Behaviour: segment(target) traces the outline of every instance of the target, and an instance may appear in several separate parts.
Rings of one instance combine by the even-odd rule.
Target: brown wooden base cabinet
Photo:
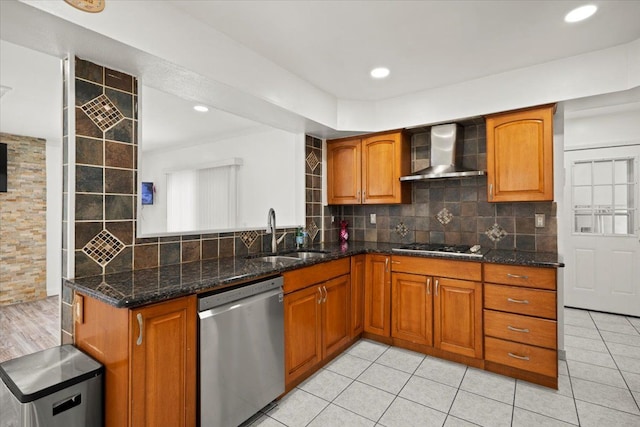
[[[164,426],[168,425],[190,427],[196,424],[197,331],[196,316],[196,295],[184,297],[133,309],[117,308],[90,297],[77,294],[74,304],[76,346],[105,365],[105,426]]]
[[[443,351],[481,360],[483,355],[482,334],[482,299],[481,264],[476,263],[402,256],[392,256],[392,318],[391,336],[400,339],[428,346],[432,346]]]
[[[338,354],[351,343],[351,320],[350,293],[351,289],[350,262],[349,257],[284,273],[285,371],[285,382],[287,391],[312,373],[325,361]]]
[[[390,337],[391,325],[391,279],[390,256],[386,255],[371,254],[367,254],[365,264],[364,312],[364,331],[368,333],[375,334],[384,337]]]
[[[485,323],[484,333],[486,369],[547,386],[557,388],[558,365],[557,358],[557,324],[556,269],[494,264],[484,264],[485,285],[484,310]]]

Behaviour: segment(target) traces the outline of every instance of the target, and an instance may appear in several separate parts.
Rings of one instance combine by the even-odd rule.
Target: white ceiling
[[[178,0],[169,3],[323,90],[341,99],[360,100],[380,100],[432,88],[440,87],[502,72],[627,43],[640,37],[640,1],[593,1],[600,7],[595,16],[581,23],[567,24],[563,19],[567,12],[585,1],[293,1],[194,1]],[[375,82],[367,74],[375,66],[385,66],[391,69],[390,78]]]
[[[2,8],[2,39],[39,51],[45,62],[57,61],[69,53],[134,74],[155,87],[168,87],[163,91],[142,89],[143,138],[165,145],[177,142],[219,139],[258,126],[255,122],[217,111],[198,116],[190,109],[194,101],[200,101],[287,130],[331,137],[340,135],[300,109],[324,98],[329,106],[340,100],[361,100],[365,103],[394,97],[400,103],[405,95],[597,50],[640,39],[640,1],[595,1],[600,10],[592,19],[573,25],[565,24],[562,19],[566,12],[582,2],[568,1],[377,1],[167,1],[146,10],[149,22],[127,22],[124,15],[128,7],[148,7],[148,1],[107,2],[107,8],[103,14],[84,14],[61,2],[0,0]],[[256,75],[239,69],[237,80],[216,82],[213,74],[201,74],[203,69],[215,71],[215,67],[189,68],[188,64],[203,65],[188,60],[192,58],[214,58],[220,64],[255,64],[256,69],[268,68],[271,74],[264,81],[275,84],[271,96],[251,91],[258,87],[250,81]],[[4,119],[9,111],[34,111],[35,103],[44,104],[37,93],[24,97],[15,89],[0,100],[0,112]],[[46,70],[25,60],[6,61],[3,50],[1,84],[11,75],[33,76]],[[301,90],[295,106],[274,102],[283,86],[273,76],[277,70],[297,76],[298,81],[283,79]],[[169,39],[144,39],[144,29],[166,17],[167,9],[175,26],[163,28]],[[12,119],[33,127],[33,117],[53,119],[59,125],[59,112],[31,114],[12,114]],[[178,47],[186,61],[171,61],[173,57],[157,56],[159,51],[169,52],[171,38],[182,40]],[[386,80],[374,81],[368,77],[369,68],[380,65],[389,66],[392,75]],[[209,50],[199,50],[197,37],[206,37],[207,32],[191,30],[195,23],[210,28],[212,39]],[[140,29],[140,42],[109,30],[125,28]],[[326,98],[306,96],[311,93],[300,82],[305,82],[327,94]],[[25,100],[31,103],[30,110],[10,104]],[[181,93],[189,102],[162,92]],[[51,77],[35,77],[30,81],[51,81]],[[636,90],[631,97],[637,102],[640,93]],[[1,131],[5,131],[7,120],[3,120]],[[234,62],[234,45],[239,52]],[[24,89],[34,91],[36,84]],[[148,47],[161,46],[156,52]]]

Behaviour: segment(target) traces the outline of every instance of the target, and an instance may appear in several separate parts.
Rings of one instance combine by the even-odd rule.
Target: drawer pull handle
[[[508,352],[508,356],[521,360],[528,361],[531,359],[527,356],[522,356],[514,354],[510,352]]]
[[[523,275],[519,275],[508,273],[507,272],[507,276],[511,278],[524,279],[526,279],[525,280],[529,278],[529,276]]]
[[[529,301],[527,300],[521,300],[509,298],[507,298],[507,301],[512,303],[525,304],[529,304]]]
[[[529,329],[523,328],[525,329],[513,327],[510,325],[508,325],[507,328],[508,329],[512,331],[519,332],[528,333],[530,332]]]
[[[139,328],[139,334],[136,343],[137,347],[138,346],[142,345],[143,339],[143,317],[141,313],[137,313],[137,315],[136,316]]]

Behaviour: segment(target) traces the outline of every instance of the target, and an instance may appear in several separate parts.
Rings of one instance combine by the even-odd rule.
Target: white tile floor
[[[277,406],[261,416],[251,426],[270,427],[325,426],[329,427],[374,426],[498,426],[640,426],[640,319],[565,308],[565,322],[567,361],[560,361],[560,374],[558,391],[431,357],[365,340],[361,340],[282,399]]]

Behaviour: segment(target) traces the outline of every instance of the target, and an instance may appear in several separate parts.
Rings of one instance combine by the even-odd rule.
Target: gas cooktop
[[[483,257],[483,253],[479,245],[470,246],[468,245],[453,245],[429,243],[412,243],[391,249],[396,252],[419,253],[452,256],[479,258]]]

